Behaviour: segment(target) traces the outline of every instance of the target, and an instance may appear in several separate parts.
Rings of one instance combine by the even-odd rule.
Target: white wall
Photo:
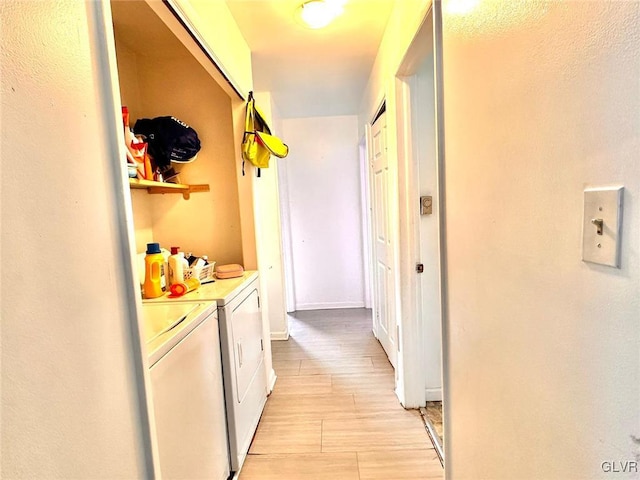
[[[253,176],[255,223],[255,227],[257,239],[256,246],[258,266],[260,273],[260,280],[263,328],[263,338],[286,340],[288,336],[288,325],[285,304],[284,279],[282,253],[282,245],[280,231],[280,207],[278,185],[278,161],[277,157],[271,157],[269,168],[261,169],[260,177]],[[254,95],[256,102],[275,136],[281,133],[276,129],[274,119],[277,115],[268,92],[261,92]],[[272,389],[276,379],[276,375],[273,369],[271,350],[271,342],[267,341],[265,345],[265,366],[270,389]]]
[[[261,177],[254,177],[254,182],[256,221],[256,233],[259,240],[256,245],[258,257],[258,263],[262,278],[264,282],[263,295],[268,294],[268,320],[270,327],[270,334],[272,339],[286,340],[288,336],[288,322],[286,312],[283,255],[281,229],[280,201],[278,179],[278,174],[280,159],[272,155],[268,169],[261,169]],[[258,106],[265,117],[274,135],[282,136],[281,123],[270,93],[266,92],[256,92],[254,96]]]
[[[290,155],[279,163],[280,168],[285,168],[287,180],[286,190],[282,192],[284,202],[288,202],[291,227],[291,240],[296,310],[334,308],[364,307],[364,285],[362,259],[362,223],[360,209],[360,183],[357,120],[357,116],[338,116],[289,119],[282,120],[283,137],[290,147]]]
[[[93,20],[99,4],[65,0],[57,2],[4,1],[0,2],[2,66],[2,212],[2,451],[1,460],[2,478],[147,478],[153,474],[145,465],[144,419],[137,390],[139,366],[136,342],[135,309],[131,308],[134,292],[131,268],[122,261],[129,256],[130,235],[119,212],[123,212],[124,171],[114,164],[117,153],[110,148],[106,138],[113,138],[117,120],[115,104],[111,104],[111,115],[104,116],[100,101],[109,102],[109,88],[103,89],[99,79],[97,56],[104,52],[104,46],[96,42]]]
[[[601,462],[638,461],[639,446],[632,437],[640,438],[640,168],[640,2],[483,2],[468,15],[444,14],[444,85],[449,336],[447,359],[450,378],[445,440],[448,476],[453,479],[557,479],[638,478],[638,473],[604,473]],[[580,261],[584,186],[612,183],[625,185],[621,270]]]

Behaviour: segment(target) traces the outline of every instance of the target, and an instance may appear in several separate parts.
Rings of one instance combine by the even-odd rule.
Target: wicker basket
[[[184,270],[184,276],[185,280],[194,277],[199,279],[202,284],[215,281],[215,262],[212,262],[200,268],[188,268]]]

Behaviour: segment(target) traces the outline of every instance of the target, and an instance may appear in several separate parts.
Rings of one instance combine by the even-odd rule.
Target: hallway
[[[291,316],[289,341],[272,341],[274,368],[278,377],[274,390],[268,401],[240,476],[241,480],[295,479],[398,480],[443,478],[443,469],[428,437],[418,411],[406,411],[400,406],[394,393],[394,373],[380,345],[371,333],[371,312],[364,309],[299,311]]]

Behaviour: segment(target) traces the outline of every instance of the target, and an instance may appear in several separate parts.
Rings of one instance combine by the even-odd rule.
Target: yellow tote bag
[[[264,168],[268,168],[271,155],[283,158],[287,156],[289,150],[287,145],[283,143],[280,139],[272,135],[270,129],[257,108],[253,96],[253,92],[250,91],[246,109],[245,130],[242,146],[243,168],[244,175],[244,161],[248,161],[259,169]]]
[[[263,146],[273,155],[279,158],[285,158],[288,154],[289,150],[287,145],[282,142],[279,138],[264,132],[256,131],[256,135],[258,142]]]

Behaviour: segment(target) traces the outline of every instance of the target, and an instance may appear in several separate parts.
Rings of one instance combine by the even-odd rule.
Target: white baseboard
[[[273,341],[282,341],[287,340],[289,339],[289,335],[288,331],[278,332],[272,332],[274,331],[270,332],[270,339]]]
[[[426,400],[429,401],[442,401],[443,397],[442,392],[442,388],[427,388],[425,392],[426,394]]]
[[[272,368],[269,377],[270,377],[268,383],[268,390],[269,394],[273,391],[277,378],[277,377],[274,370]]]
[[[356,302],[336,302],[314,303],[296,304],[296,311],[305,310],[317,310],[332,309],[355,308],[364,308],[364,301],[358,301]]]

